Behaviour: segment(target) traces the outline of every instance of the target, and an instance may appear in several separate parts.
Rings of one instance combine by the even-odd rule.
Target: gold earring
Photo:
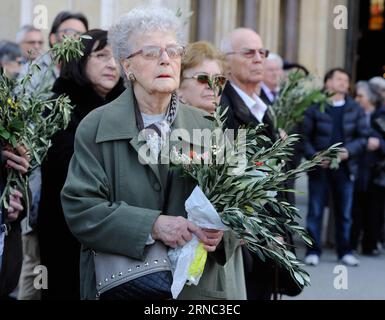
[[[132,73],[131,72],[128,76],[129,81],[132,83],[134,83],[136,80],[136,78],[134,74]]]

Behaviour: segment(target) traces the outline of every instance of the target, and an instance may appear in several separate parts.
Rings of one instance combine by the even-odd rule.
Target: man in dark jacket
[[[262,80],[263,76],[264,61],[268,55],[268,51],[264,48],[260,36],[250,29],[240,28],[235,30],[222,40],[221,49],[226,55],[230,69],[230,80],[225,87],[221,99],[221,106],[228,107],[227,118],[227,127],[236,131],[240,126],[247,125],[258,125],[262,123],[266,125],[264,132],[272,141],[276,141],[276,133],[272,122],[268,114],[268,107],[256,93]],[[246,247],[242,247],[247,294],[247,300],[269,300],[273,290],[273,266],[269,263],[265,263],[252,253]]]
[[[349,88],[349,74],[342,69],[333,69],[325,75],[325,89],[330,92],[334,92],[331,105],[327,105],[325,112],[321,112],[319,105],[312,106],[306,111],[303,125],[304,141],[304,154],[307,159],[311,158],[318,152],[336,143],[342,143],[342,151],[339,155],[339,165],[337,169],[332,169],[330,160],[324,160],[322,166],[309,173],[309,204],[307,220],[307,228],[314,241],[313,248],[308,248],[305,263],[309,265],[318,265],[321,252],[321,231],[323,211],[330,193],[333,199],[332,203],[336,222],[336,242],[338,258],[345,264],[351,266],[356,266],[360,263],[352,254],[350,246],[350,238],[352,203],[353,199],[354,183],[358,168],[358,159],[365,149],[367,143],[368,129],[362,109],[347,95]]]
[[[262,123],[266,124],[265,134],[275,141],[275,135],[272,122],[267,112],[268,108],[266,104],[256,93],[262,80],[263,76],[264,61],[268,55],[268,50],[264,49],[260,36],[250,29],[240,28],[235,30],[222,40],[221,47],[222,51],[226,54],[230,68],[230,80],[225,87],[221,99],[221,106],[229,107],[227,115],[227,128],[236,130],[243,125],[258,125]]]
[[[22,248],[20,222],[25,214],[22,202],[22,194],[17,190],[9,197],[9,208],[6,210],[0,206],[0,300],[7,299],[9,295],[17,286],[21,269],[22,259]],[[13,152],[0,149],[0,194],[2,194],[6,181],[6,177],[5,166],[18,171],[23,174],[27,172],[29,166],[28,159],[25,148],[21,147],[17,148],[18,156]]]

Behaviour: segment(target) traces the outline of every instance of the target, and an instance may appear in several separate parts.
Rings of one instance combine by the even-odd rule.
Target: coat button
[[[159,183],[157,182],[155,183],[154,183],[153,187],[155,191],[159,192],[161,189],[161,187]]]

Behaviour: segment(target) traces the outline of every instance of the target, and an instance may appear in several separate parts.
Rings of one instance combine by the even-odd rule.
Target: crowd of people
[[[52,145],[41,166],[30,173],[31,204],[27,219],[22,194],[16,189],[10,200],[10,206],[0,214],[0,299],[8,299],[13,292],[19,300],[95,299],[97,295],[93,254],[94,250],[141,259],[147,246],[158,241],[172,248],[186,244],[195,234],[203,244],[209,255],[199,286],[186,286],[178,298],[185,299],[227,299],[268,300],[279,294],[286,294],[289,290],[277,281],[277,268],[271,260],[262,260],[228,232],[200,228],[187,219],[184,204],[195,185],[164,164],[143,165],[137,155],[140,147],[139,132],[143,131],[147,141],[154,138],[150,133],[156,132],[156,144],[162,145],[163,134],[181,128],[188,130],[211,128],[210,122],[203,116],[214,112],[218,104],[229,107],[226,122],[227,128],[237,130],[240,126],[265,124],[264,133],[273,142],[279,137],[285,140],[286,133],[274,127],[268,107],[279,97],[279,86],[287,71],[295,69],[307,73],[306,67],[285,61],[264,47],[263,40],[254,30],[243,28],[234,29],[222,39],[220,49],[205,41],[191,43],[184,47],[180,36],[181,22],[171,10],[158,7],[139,7],[122,16],[109,30],[89,29],[87,17],[81,13],[61,12],[55,17],[49,36],[49,47],[61,41],[64,35],[78,37],[83,34],[84,53],[80,60],[55,65],[50,55],[43,54],[45,42],[42,31],[31,26],[21,27],[13,42],[0,41],[0,67],[9,78],[24,77],[32,60],[39,65],[41,71],[31,76],[30,91],[49,86],[47,99],[67,94],[73,106],[70,125],[53,136]],[[350,95],[351,78],[347,70],[335,67],[325,75],[324,90],[334,94],[323,112],[316,104],[307,110],[303,121],[295,130],[303,139],[297,147],[293,163],[298,163],[301,157],[308,158],[336,143],[343,143],[336,168],[327,160],[309,174],[309,202],[306,227],[315,243],[307,249],[304,263],[315,266],[319,264],[322,250],[321,228],[324,209],[328,205],[335,217],[337,259],[349,266],[359,266],[358,253],[375,256],[380,254],[384,243],[385,153],[385,80],[380,77],[358,82],[354,88],[354,96]],[[29,167],[28,151],[21,146],[15,150],[1,150],[2,160],[0,174],[1,188],[5,181],[5,169],[10,167],[25,175]],[[44,265],[48,271],[48,289],[38,290],[34,285],[34,267]],[[221,89],[214,92],[210,83],[214,83]],[[287,195],[281,195],[294,204],[295,200]]]

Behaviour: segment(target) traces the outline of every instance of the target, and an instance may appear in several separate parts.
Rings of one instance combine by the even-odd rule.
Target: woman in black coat
[[[84,55],[79,61],[72,61],[62,67],[60,76],[52,87],[56,96],[63,94],[68,95],[74,107],[71,117],[71,121],[67,129],[58,132],[52,140],[52,146],[49,150],[46,158],[42,165],[42,185],[37,227],[40,248],[41,264],[47,267],[48,273],[48,289],[42,291],[42,299],[80,299],[79,267],[80,245],[70,232],[65,221],[60,198],[60,194],[65,182],[69,163],[74,151],[74,139],[76,130],[80,122],[88,113],[96,108],[116,99],[124,90],[123,82],[120,77],[119,68],[113,57],[112,49],[107,43],[107,31],[95,29],[84,33],[92,39],[82,39],[85,46]]]
[[[8,299],[8,296],[17,286],[21,270],[22,262],[22,252],[21,231],[20,222],[26,214],[23,206],[22,195],[17,189],[14,195],[11,195],[9,201],[9,207],[7,210],[0,205],[0,300]],[[0,195],[2,194],[6,181],[7,173],[5,168],[14,169],[25,175],[29,167],[29,159],[27,154],[27,150],[23,147],[19,147],[12,151],[8,150],[4,150],[0,144]]]
[[[362,253],[365,255],[376,255],[380,254],[377,245],[380,240],[380,232],[382,217],[384,213],[385,205],[384,199],[385,197],[385,108],[381,103],[381,97],[373,90],[368,82],[364,81],[359,81],[356,86],[356,100],[364,110],[367,123],[370,128],[370,133],[365,153],[359,158],[359,171],[355,184],[355,188],[353,208],[353,222],[351,232],[351,244],[354,249],[358,249],[360,243],[362,246]],[[360,238],[362,232],[362,241]]]

